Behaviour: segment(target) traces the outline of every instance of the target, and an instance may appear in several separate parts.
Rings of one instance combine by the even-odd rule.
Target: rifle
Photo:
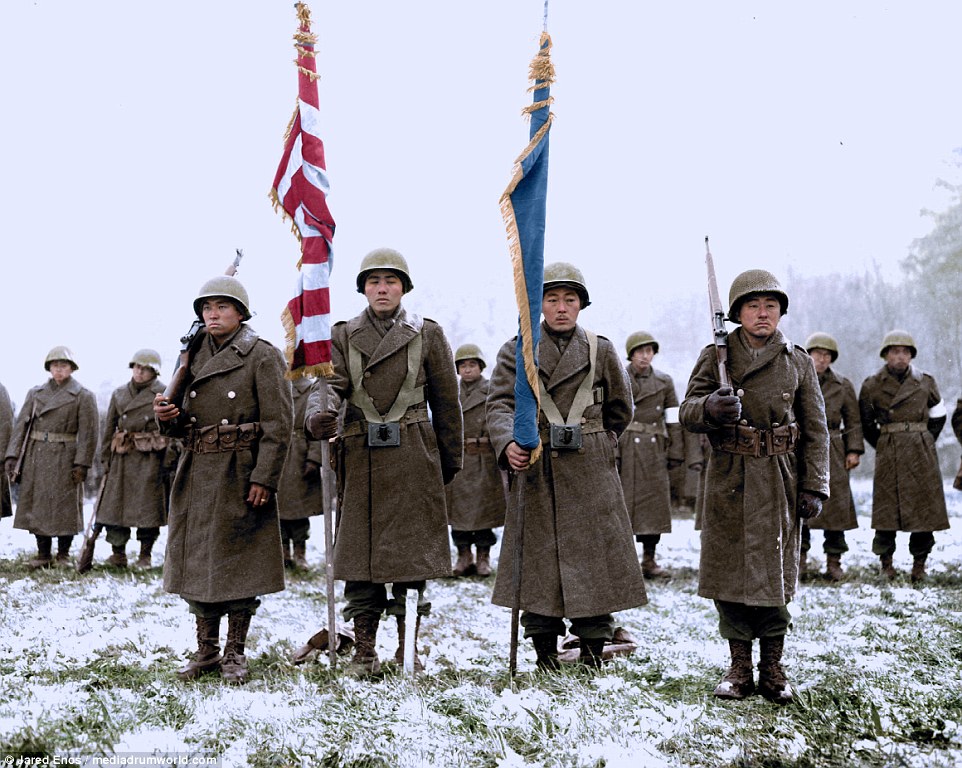
[[[92,569],[95,545],[103,526],[97,523],[97,516],[105,489],[110,467],[109,461],[105,466],[91,516],[84,533],[84,541],[76,565],[76,571],[81,574],[88,572]]]
[[[330,441],[324,438],[321,442],[321,466],[320,471],[322,508],[324,523],[325,571],[327,597],[328,654],[331,671],[335,672],[338,644],[339,646],[335,618],[334,567],[333,542],[334,520],[332,500],[334,496],[330,476]],[[321,378],[322,403],[328,403],[328,386],[326,380]]]
[[[516,484],[514,499],[514,503],[517,526],[517,538],[514,555],[513,591],[511,613],[509,661],[509,677],[513,680],[517,670],[517,655],[519,639],[520,606],[521,602],[523,557],[523,544],[525,521],[525,500],[526,470],[514,473],[513,480]]]
[[[19,450],[16,464],[12,473],[9,478],[10,485],[19,482],[22,472],[23,465],[25,458],[32,425],[36,415],[37,405],[37,399],[34,400],[30,415],[24,427],[24,432]]]
[[[705,238],[709,301],[712,318],[713,335],[717,361],[720,386],[724,388],[731,388],[727,367],[728,355],[728,334],[725,324],[725,315],[719,294],[712,255],[709,246],[709,239],[707,235]]]
[[[195,318],[186,334],[180,338],[181,346],[179,353],[177,366],[164,393],[164,401],[177,405],[181,402],[183,395],[190,383],[190,364],[204,336],[202,332],[206,326],[201,318]],[[243,249],[236,249],[236,257],[223,273],[228,276],[234,276],[243,256]]]

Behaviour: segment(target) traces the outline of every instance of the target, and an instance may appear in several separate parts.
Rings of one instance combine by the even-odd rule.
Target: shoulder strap
[[[585,329],[589,347],[589,371],[583,379],[574,397],[567,419],[563,418],[557,406],[546,389],[543,381],[539,379],[541,403],[541,408],[550,424],[561,425],[570,425],[579,424],[585,410],[594,403],[593,382],[596,369],[598,340],[595,333]]]
[[[349,401],[362,411],[367,421],[373,423],[386,423],[399,421],[407,409],[424,401],[424,387],[415,387],[419,367],[422,347],[422,336],[419,330],[407,344],[407,373],[396,399],[386,415],[382,416],[377,410],[372,399],[364,387],[362,362],[360,352],[352,343],[348,342],[348,357],[349,369],[352,385],[352,391]]]

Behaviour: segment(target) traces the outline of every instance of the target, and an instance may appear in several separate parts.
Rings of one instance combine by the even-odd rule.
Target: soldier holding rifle
[[[807,352],[786,339],[776,328],[788,308],[789,298],[773,274],[763,270],[747,270],[734,279],[730,290],[728,320],[740,325],[727,339],[709,252],[710,291],[715,318],[716,344],[703,350],[695,366],[680,411],[681,422],[688,430],[707,434],[712,445],[706,472],[698,594],[716,602],[721,636],[730,642],[731,666],[713,693],[720,698],[741,699],[755,692],[751,649],[755,637],[760,640],[759,689],[763,696],[781,705],[793,701],[793,692],[781,666],[784,638],[792,621],[787,605],[795,595],[798,573],[801,518],[817,517],[828,494],[829,444],[823,400],[813,363]]]

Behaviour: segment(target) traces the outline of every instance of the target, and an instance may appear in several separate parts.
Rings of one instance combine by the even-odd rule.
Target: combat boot
[[[105,562],[108,565],[113,567],[125,569],[128,565],[128,561],[124,545],[112,545],[112,553]]]
[[[309,568],[306,558],[306,542],[293,542],[293,567],[297,569],[308,570]]]
[[[911,583],[919,583],[925,580],[926,574],[926,565],[927,555],[921,555],[914,558],[913,566],[911,572]]]
[[[234,612],[228,614],[228,623],[227,638],[223,657],[220,668],[222,680],[232,684],[243,684],[247,682],[248,676],[247,659],[245,653],[245,646],[252,616],[248,611]]]
[[[381,669],[376,650],[376,639],[380,616],[375,613],[363,613],[355,616],[353,622],[355,637],[355,645],[354,654],[348,666],[348,672],[357,677],[370,677],[379,673]]]
[[[283,563],[285,568],[290,569],[294,567],[294,563],[291,552],[291,545],[292,543],[290,539],[285,539],[282,541]]]
[[[472,554],[472,550],[470,545],[458,545],[458,558],[452,572],[454,577],[462,577],[472,575],[475,571],[475,565]]]
[[[52,537],[36,535],[38,553],[37,557],[28,562],[28,568],[32,570],[37,570],[51,567],[53,563],[52,552]]]
[[[807,552],[801,549],[799,557],[799,580],[802,581],[807,580],[808,576],[808,567]]]
[[[536,666],[539,671],[544,673],[560,671],[561,666],[558,658],[557,637],[555,634],[542,633],[533,635],[532,640],[537,656]]]
[[[58,550],[55,563],[59,567],[65,567],[69,565],[70,560],[69,551],[74,537],[72,536],[58,536]]]
[[[580,641],[580,649],[579,663],[584,666],[595,669],[601,669],[603,662],[603,653],[605,642],[605,638],[598,638],[586,639],[582,638]]]
[[[898,573],[893,565],[893,556],[889,554],[880,556],[880,574],[891,580],[898,578]]]
[[[141,540],[140,544],[141,546],[140,553],[135,565],[139,568],[145,569],[149,569],[152,564],[151,555],[152,557],[152,550],[155,540],[151,539],[152,540]]]
[[[760,638],[760,660],[758,664],[759,676],[759,690],[763,697],[776,704],[783,705],[791,703],[794,699],[793,691],[781,665],[781,661],[784,644],[784,636]]]
[[[729,639],[731,666],[714,691],[714,696],[719,698],[741,700],[754,693],[755,688],[752,659],[752,643],[748,641],[735,639]]]
[[[669,576],[668,572],[657,564],[655,557],[655,548],[645,548],[643,551],[642,564],[641,562],[643,576],[646,578],[665,578]]]
[[[222,659],[219,650],[219,639],[220,617],[208,618],[196,616],[197,650],[187,664],[176,670],[176,676],[183,681],[193,680],[208,672],[216,671],[220,666]]]
[[[838,582],[842,580],[844,576],[844,571],[841,566],[841,554],[826,554],[826,575],[832,582]]]
[[[404,664],[404,660],[406,620],[404,616],[397,616],[398,646],[394,656],[394,660],[399,666]],[[416,619],[414,637],[415,643],[414,670],[415,674],[421,674],[424,670],[424,666],[418,655],[417,641],[420,629],[421,621],[421,617],[419,614]]]
[[[492,571],[490,560],[490,547],[477,546],[476,574],[480,577],[487,577],[491,575]]]

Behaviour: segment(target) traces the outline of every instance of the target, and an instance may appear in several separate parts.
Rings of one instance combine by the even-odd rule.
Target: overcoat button
[[[221,420],[221,424],[224,425],[230,424],[229,423],[228,419],[225,418]]]
[[[740,398],[744,396],[745,393],[743,389],[739,388],[736,392],[736,396],[740,397]]]
[[[747,426],[748,424],[747,420],[745,419],[741,419],[739,423],[743,426]]]
[[[790,393],[784,392],[786,393],[782,393],[782,398],[785,402],[791,399],[791,397]]]
[[[189,393],[189,397],[191,398],[195,398],[197,395],[196,391],[192,391]]]
[[[634,440],[635,443],[640,443],[640,439],[639,437],[635,437]]]
[[[363,375],[365,379],[366,378],[370,378],[371,374],[371,372],[369,371],[365,371]]]
[[[234,391],[230,391],[226,394],[229,399],[233,399],[236,397],[236,393]]]
[[[651,437],[651,442],[654,443],[658,442],[657,441],[656,437],[654,436]]]
[[[190,420],[191,423],[196,423],[197,419],[196,417],[191,417]]]

